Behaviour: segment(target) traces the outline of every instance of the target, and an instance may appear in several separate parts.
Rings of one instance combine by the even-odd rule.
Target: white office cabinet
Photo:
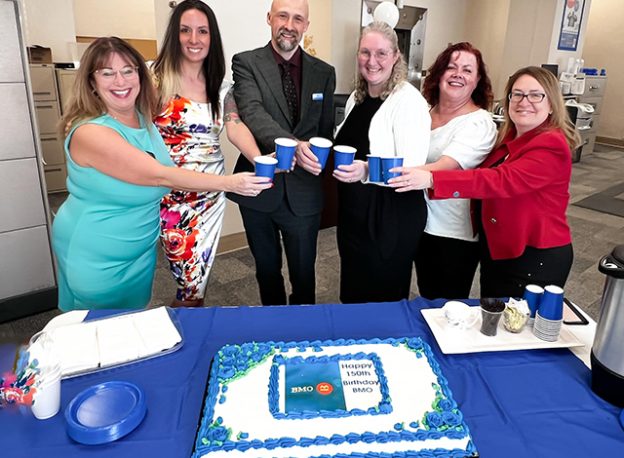
[[[4,189],[0,196],[0,233],[18,230],[22,228],[46,225],[45,210],[43,203],[39,173],[36,158],[29,158],[17,160],[4,161],[0,170],[0,182]]]
[[[606,89],[607,80],[607,76],[586,76],[584,93],[578,97],[578,102],[590,104],[594,107],[594,111],[590,125],[590,129],[582,131],[583,149],[583,154],[592,153],[594,148],[596,136],[598,131],[604,94]]]
[[[21,43],[15,11],[12,1],[2,1],[0,5],[0,41],[2,48],[0,52],[0,82],[24,82],[24,71],[22,65],[15,65],[16,62],[20,62],[21,58]]]
[[[5,134],[0,136],[0,161],[5,160],[31,157],[35,157],[34,139],[30,115],[29,106],[26,89],[24,82],[0,82],[0,100],[3,106],[0,110],[0,126]],[[0,57],[4,54],[0,52]],[[6,107],[12,107],[8,110]]]
[[[48,192],[66,191],[66,179],[67,173],[62,139],[58,132],[58,125],[61,115],[61,108],[55,68],[52,64],[30,64],[30,72],[33,98],[35,102],[35,109],[44,163],[45,177]]]
[[[17,0],[0,0],[0,42],[2,46],[0,53],[0,98],[2,105],[0,114],[0,322],[21,317],[56,307],[57,293],[49,234],[49,216],[40,153],[37,148],[34,106],[27,77],[27,66],[19,16],[19,4]]]
[[[0,290],[3,296],[12,297],[17,297],[14,307],[18,308],[23,306],[26,310],[27,300],[24,296],[25,292],[30,292],[54,289],[54,293],[52,297],[56,298],[54,273],[51,268],[52,262],[48,234],[46,226],[38,226],[17,231],[0,233],[0,251],[5,259],[0,266]],[[21,310],[14,310],[14,317],[22,315]],[[47,309],[53,308],[57,305],[53,302],[48,305]],[[45,304],[36,304],[40,307]],[[3,314],[8,311],[2,310]],[[2,303],[0,298],[0,307]]]

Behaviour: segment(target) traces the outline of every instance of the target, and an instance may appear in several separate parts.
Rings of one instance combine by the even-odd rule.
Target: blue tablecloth
[[[421,336],[431,345],[472,433],[477,448],[484,458],[624,457],[624,432],[618,421],[619,409],[601,400],[590,391],[590,370],[567,349],[445,355],[441,353],[420,312],[421,308],[440,307],[443,301],[416,300],[380,304],[182,309],[177,311],[184,333],[184,346],[177,352],[150,360],[62,381],[62,410],[79,391],[94,384],[110,380],[126,380],[140,385],[146,392],[148,413],[143,423],[131,434],[115,443],[99,446],[86,446],[75,443],[66,435],[64,417],[60,414],[49,420],[38,421],[26,410],[0,409],[0,456],[14,458],[39,456],[52,457],[161,457],[165,458],[190,457],[200,416],[210,362],[216,351],[224,344],[274,340],[294,341],[320,339]]]

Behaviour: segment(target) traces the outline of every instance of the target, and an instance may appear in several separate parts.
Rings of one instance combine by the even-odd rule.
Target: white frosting
[[[253,368],[244,376],[228,383],[225,402],[215,404],[213,419],[221,417],[223,426],[231,429],[233,441],[239,433],[247,433],[246,441],[274,439],[284,437],[299,438],[330,437],[335,434],[396,432],[395,425],[403,423],[407,431],[417,431],[407,426],[416,420],[421,423],[426,412],[431,412],[436,393],[433,385],[438,383],[437,376],[433,372],[425,355],[420,358],[404,345],[395,346],[386,343],[342,346],[323,346],[321,353],[309,347],[303,352],[294,349],[281,353],[285,358],[330,355],[348,355],[360,352],[376,354],[380,360],[387,382],[392,412],[386,414],[350,416],[337,418],[275,419],[269,410],[268,394],[272,357]],[[389,453],[397,451],[417,451],[425,449],[466,449],[470,439],[467,434],[463,439],[447,439],[374,443],[370,444],[364,442],[290,447],[271,450],[257,449],[209,452],[204,457],[236,456],[272,457],[307,457],[327,454],[380,452]],[[352,391],[353,386],[344,384],[345,380],[357,379],[376,380],[378,376],[352,370],[342,382],[348,411],[355,407],[366,410],[380,403],[382,395],[378,385],[370,384],[375,388],[366,394]],[[280,412],[284,412],[284,371],[282,366],[280,376]],[[341,372],[348,370],[341,362]],[[366,358],[355,362],[372,362]]]

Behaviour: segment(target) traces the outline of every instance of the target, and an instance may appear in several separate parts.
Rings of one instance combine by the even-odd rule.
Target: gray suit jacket
[[[286,100],[283,91],[280,73],[269,43],[267,46],[233,56],[232,67],[234,78],[234,94],[240,116],[253,134],[263,155],[275,151],[274,142],[275,138],[284,137],[307,140],[315,136],[331,138],[334,120],[333,103],[333,95],[335,88],[335,72],[334,67],[302,51],[302,71],[300,113],[300,120],[295,126],[291,125]],[[264,191],[256,198],[245,197],[235,194],[228,194],[228,198],[243,206],[265,212],[270,212],[276,209],[285,197],[294,213],[300,216],[310,215],[320,213],[323,202],[321,177],[313,175],[296,166],[294,172],[275,174],[274,187]],[[233,171],[254,171],[254,166],[241,154]]]

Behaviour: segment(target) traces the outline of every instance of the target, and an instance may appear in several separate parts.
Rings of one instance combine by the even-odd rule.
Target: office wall
[[[117,36],[125,38],[156,40],[156,33],[154,15],[154,0],[73,0],[74,8],[76,35],[81,36]]]
[[[24,28],[25,41],[28,46],[39,45],[51,48],[54,62],[64,62],[77,60],[73,6],[75,0],[19,0],[22,13],[22,21]]]
[[[501,70],[505,57],[505,41],[510,5],[510,0],[474,0],[470,2],[469,13],[464,20],[466,29],[465,40],[470,42],[481,51],[485,63],[496,95],[500,93],[499,87],[504,88],[507,77],[501,77]],[[500,95],[495,97],[499,99]]]
[[[622,59],[624,46],[624,31],[621,24],[624,13],[624,3],[620,0],[595,0],[592,5],[587,26],[587,31],[583,55],[586,67],[606,68],[608,79],[601,115],[599,129],[597,135],[615,140],[617,144],[624,145],[624,110],[622,104],[624,97],[624,59]]]

